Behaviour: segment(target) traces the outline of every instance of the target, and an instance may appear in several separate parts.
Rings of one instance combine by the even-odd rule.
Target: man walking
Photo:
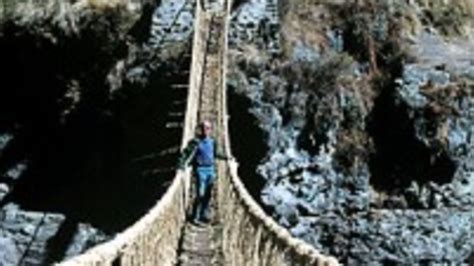
[[[212,136],[212,125],[210,121],[205,121],[200,124],[200,133],[198,137],[190,141],[186,148],[183,151],[178,163],[179,169],[184,170],[191,160],[194,167],[195,175],[197,179],[196,185],[197,183],[196,199],[193,210],[193,219],[194,223],[198,224],[202,222],[207,223],[209,222],[209,206],[213,185],[216,178],[216,159],[227,159],[225,155],[217,153],[216,142]]]

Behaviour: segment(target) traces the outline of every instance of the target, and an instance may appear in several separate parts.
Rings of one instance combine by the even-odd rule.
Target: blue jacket
[[[186,147],[183,151],[178,161],[178,168],[184,169],[190,161],[193,161],[193,165],[196,167],[205,167],[214,166],[216,158],[219,159],[227,159],[227,157],[221,153],[217,151],[217,145],[215,139],[209,137],[205,138],[196,138],[190,141]]]
[[[209,137],[206,138],[202,139],[201,139],[197,145],[196,151],[195,154],[195,162],[196,166],[200,167],[201,166],[213,166],[215,163],[215,140]]]

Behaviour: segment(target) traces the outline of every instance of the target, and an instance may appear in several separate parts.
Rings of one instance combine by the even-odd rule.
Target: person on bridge
[[[195,224],[205,223],[209,223],[209,206],[213,185],[216,178],[216,159],[221,159],[225,160],[229,159],[228,157],[218,151],[215,139],[212,136],[212,123],[209,121],[205,121],[200,124],[200,133],[198,137],[190,141],[182,153],[178,161],[178,168],[183,171],[192,160],[194,168],[197,183],[196,198],[193,210],[193,220]]]

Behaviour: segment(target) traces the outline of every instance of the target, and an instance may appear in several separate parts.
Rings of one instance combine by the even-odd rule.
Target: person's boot
[[[201,221],[201,222],[205,224],[209,224],[210,223],[210,219],[206,216],[202,218]]]

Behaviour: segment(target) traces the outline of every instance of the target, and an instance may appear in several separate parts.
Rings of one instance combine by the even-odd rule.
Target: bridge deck
[[[225,12],[218,12],[219,7],[213,4],[211,12],[197,12],[201,15],[200,20],[201,26],[194,38],[200,38],[205,47],[204,56],[204,61],[200,86],[200,92],[198,108],[198,121],[210,120],[215,126],[215,135],[220,147],[224,145],[221,135],[225,134],[222,123],[222,100],[223,68],[226,44],[225,31],[227,17]],[[216,189],[214,190],[211,210],[213,218],[211,223],[203,226],[196,226],[189,219],[186,223],[181,241],[178,265],[186,266],[205,265],[225,265],[223,261],[221,241],[219,231],[221,229],[220,222],[217,217]],[[223,165],[218,168],[218,176],[224,174]]]
[[[293,237],[262,210],[252,198],[239,178],[237,170],[238,164],[233,160],[218,162],[217,177],[212,203],[212,223],[204,227],[198,227],[190,223],[186,218],[187,210],[191,207],[193,192],[190,183],[190,171],[179,171],[169,189],[162,198],[142,219],[112,240],[90,250],[85,254],[64,262],[62,266],[79,266],[116,265],[129,266],[182,265],[186,266],[201,265],[301,265],[336,266],[340,265],[335,258],[322,255],[311,246]],[[229,16],[232,0],[197,0],[198,6],[196,14],[192,61],[185,120],[183,124],[183,146],[193,137],[197,121],[207,119],[214,123],[216,140],[227,155],[231,156],[227,119],[225,81],[225,70]],[[171,122],[170,128],[181,128]],[[173,113],[173,119],[182,115]],[[185,86],[176,86],[176,88],[185,88]]]
[[[211,266],[209,265],[217,266],[224,265],[221,250],[219,235],[220,228],[216,225],[202,227],[188,223],[185,228],[181,245],[178,265],[183,266],[204,266],[202,265]]]

